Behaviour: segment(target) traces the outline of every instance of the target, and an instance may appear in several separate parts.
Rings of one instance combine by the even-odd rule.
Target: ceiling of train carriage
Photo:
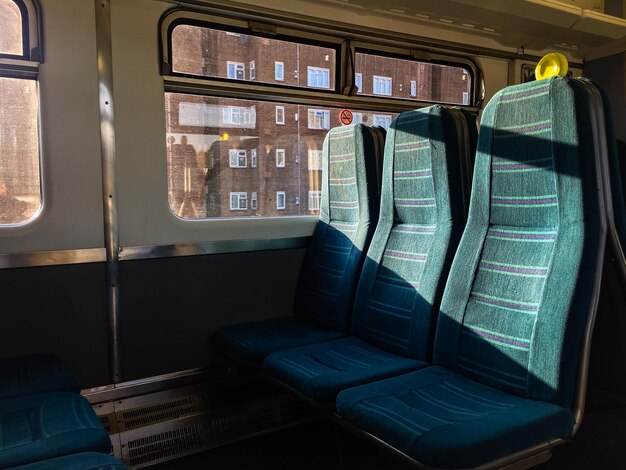
[[[384,0],[314,0],[318,4],[322,2],[365,14],[385,15],[420,24],[464,32],[489,38],[506,47],[539,51],[547,49],[564,51],[577,58],[585,58],[589,50],[620,48],[626,39],[626,19],[608,14],[617,10],[617,14],[623,16],[623,2],[619,0],[619,6],[613,9],[611,0],[571,0],[567,1],[541,0]]]

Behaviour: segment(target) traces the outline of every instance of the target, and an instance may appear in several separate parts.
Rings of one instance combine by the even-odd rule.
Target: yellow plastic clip
[[[556,76],[566,76],[568,69],[568,62],[565,56],[559,53],[548,53],[537,64],[535,71],[536,80],[541,80]]]

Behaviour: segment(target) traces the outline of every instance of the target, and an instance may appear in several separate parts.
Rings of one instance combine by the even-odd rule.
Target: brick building
[[[166,113],[168,140],[169,204],[176,215],[185,218],[298,215],[318,214],[320,195],[322,142],[329,128],[340,125],[338,108],[171,93],[166,93]],[[173,30],[173,68],[175,72],[215,78],[312,89],[335,89],[335,49],[184,25]],[[367,95],[461,103],[467,101],[467,79],[458,67],[448,67],[358,53],[355,60],[356,82],[360,93]],[[388,127],[394,117],[393,113],[376,113],[353,110],[354,121]]]

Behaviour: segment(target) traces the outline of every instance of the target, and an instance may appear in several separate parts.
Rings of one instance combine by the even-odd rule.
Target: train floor
[[[222,470],[323,470],[341,469],[338,462],[336,426],[327,420],[319,420],[314,422],[258,437],[154,466],[150,468],[161,470],[169,469],[178,470],[209,468],[218,468]],[[626,407],[619,405],[619,407],[609,406],[590,407],[587,411],[582,427],[571,443],[555,448],[551,460],[535,468],[543,470],[566,469],[611,469],[626,468]],[[343,470],[404,470],[409,468],[386,453],[356,437],[343,432]]]

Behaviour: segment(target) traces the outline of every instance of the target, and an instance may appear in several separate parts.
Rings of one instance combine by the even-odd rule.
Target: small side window
[[[33,67],[28,39],[30,35],[28,13],[36,11],[31,8],[25,8],[24,2],[16,2],[12,0],[0,0],[0,64],[10,63],[11,67],[20,71],[18,75],[10,75],[0,71],[0,160],[0,226],[26,223],[36,215],[42,206],[41,178],[40,169],[38,85],[37,80],[37,67]]]

